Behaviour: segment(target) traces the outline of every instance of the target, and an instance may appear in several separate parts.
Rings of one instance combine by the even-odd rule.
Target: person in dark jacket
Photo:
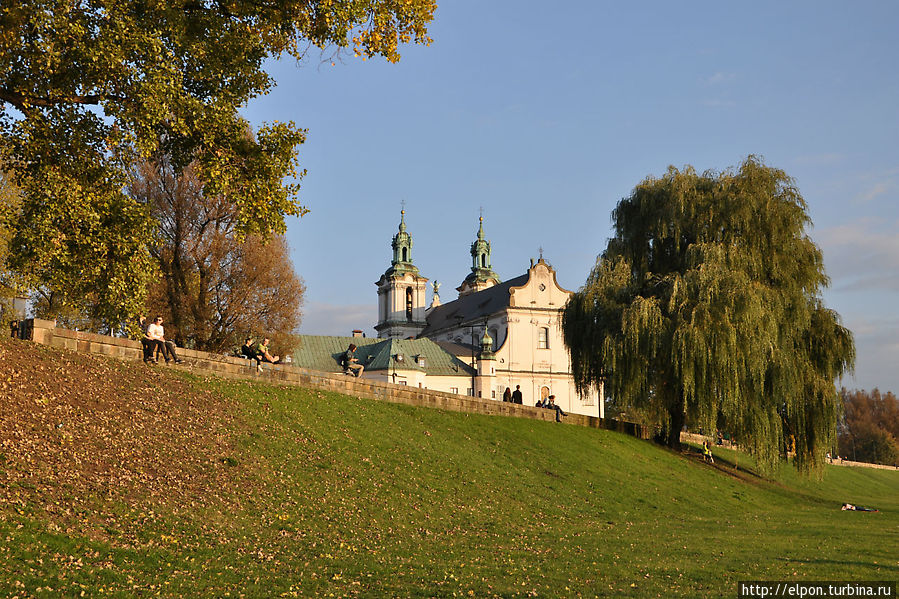
[[[259,357],[256,353],[254,346],[254,339],[251,337],[247,337],[244,343],[240,349],[240,355],[248,359],[253,359],[259,361]]]
[[[512,393],[509,387],[507,387],[504,392],[502,398],[503,402],[512,402]]]
[[[523,396],[520,390],[520,385],[516,385],[516,390],[512,394],[512,402],[518,404],[523,404]]]
[[[345,373],[349,374],[352,370],[357,378],[361,376],[364,370],[364,366],[358,363],[358,359],[355,357],[356,345],[351,343],[349,346],[342,359],[342,363]]]
[[[545,408],[555,411],[556,422],[561,422],[560,416],[568,416],[559,406],[555,404],[554,395],[549,395]]]

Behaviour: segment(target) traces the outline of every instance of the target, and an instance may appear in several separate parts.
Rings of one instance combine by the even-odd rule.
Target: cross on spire
[[[539,255],[539,259],[542,260],[543,258],[543,253],[544,251],[542,246],[541,245],[538,249]]]

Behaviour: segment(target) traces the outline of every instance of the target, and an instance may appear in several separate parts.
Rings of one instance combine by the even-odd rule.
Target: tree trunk
[[[666,443],[669,448],[676,449],[681,449],[680,435],[685,422],[685,417],[682,402],[675,402],[677,403],[669,408],[669,428],[666,440]]]

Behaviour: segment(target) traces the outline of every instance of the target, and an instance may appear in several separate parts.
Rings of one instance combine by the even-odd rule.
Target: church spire
[[[403,208],[398,229],[391,242],[393,253],[391,265],[377,282],[379,303],[379,316],[378,323],[375,328],[381,338],[411,338],[416,336],[426,327],[425,314],[425,296],[428,279],[420,275],[418,268],[413,264],[411,252],[413,244],[411,235],[407,232],[405,220],[405,211]]]
[[[411,235],[406,231],[405,214],[405,210],[401,210],[401,221],[399,225],[397,234],[392,239],[393,256],[388,274],[392,272],[411,272],[417,275],[418,269],[413,264],[411,255],[413,243]]]
[[[483,273],[478,271],[490,271],[491,267],[490,265],[491,247],[490,242],[486,240],[483,228],[483,217],[479,217],[479,228],[476,241],[472,245],[470,251],[472,258],[472,272],[479,275],[482,274],[490,275],[490,272]]]
[[[472,259],[471,272],[457,289],[460,293],[460,297],[478,291],[488,288],[501,282],[497,274],[492,270],[491,261],[491,244],[486,238],[483,226],[483,215],[479,219],[479,228],[476,240],[471,244],[470,252]]]

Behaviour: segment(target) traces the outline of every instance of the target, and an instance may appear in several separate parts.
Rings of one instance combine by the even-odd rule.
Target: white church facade
[[[501,401],[506,388],[520,387],[525,404],[533,405],[539,399],[552,395],[563,411],[605,417],[601,388],[584,395],[577,394],[571,373],[570,359],[561,334],[561,311],[572,293],[558,285],[555,270],[542,258],[531,263],[525,274],[503,282],[491,268],[491,244],[485,237],[482,217],[476,239],[471,246],[472,269],[457,289],[458,298],[441,304],[438,284],[434,284],[431,305],[425,306],[427,282],[412,261],[412,236],[406,231],[405,215],[402,211],[399,230],[392,240],[393,256],[391,265],[376,283],[379,303],[378,322],[375,327],[380,339],[428,339],[470,367],[471,378],[432,376],[408,359],[393,367],[390,376],[408,384]]]
[[[586,395],[577,394],[571,373],[570,362],[561,334],[561,311],[572,293],[558,285],[554,269],[540,256],[522,275],[503,282],[491,267],[491,244],[485,237],[482,218],[476,238],[471,247],[471,270],[457,288],[458,298],[442,304],[437,283],[432,284],[432,301],[426,305],[428,282],[412,261],[413,240],[407,229],[403,210],[397,234],[392,238],[392,263],[377,282],[378,311],[377,338],[365,338],[360,329],[351,337],[302,335],[292,357],[294,365],[315,370],[336,371],[342,354],[351,343],[357,346],[356,357],[364,367],[364,378],[501,401],[505,390],[520,388],[525,406],[554,394],[556,404],[565,412],[604,417],[603,389],[595,389]]]

